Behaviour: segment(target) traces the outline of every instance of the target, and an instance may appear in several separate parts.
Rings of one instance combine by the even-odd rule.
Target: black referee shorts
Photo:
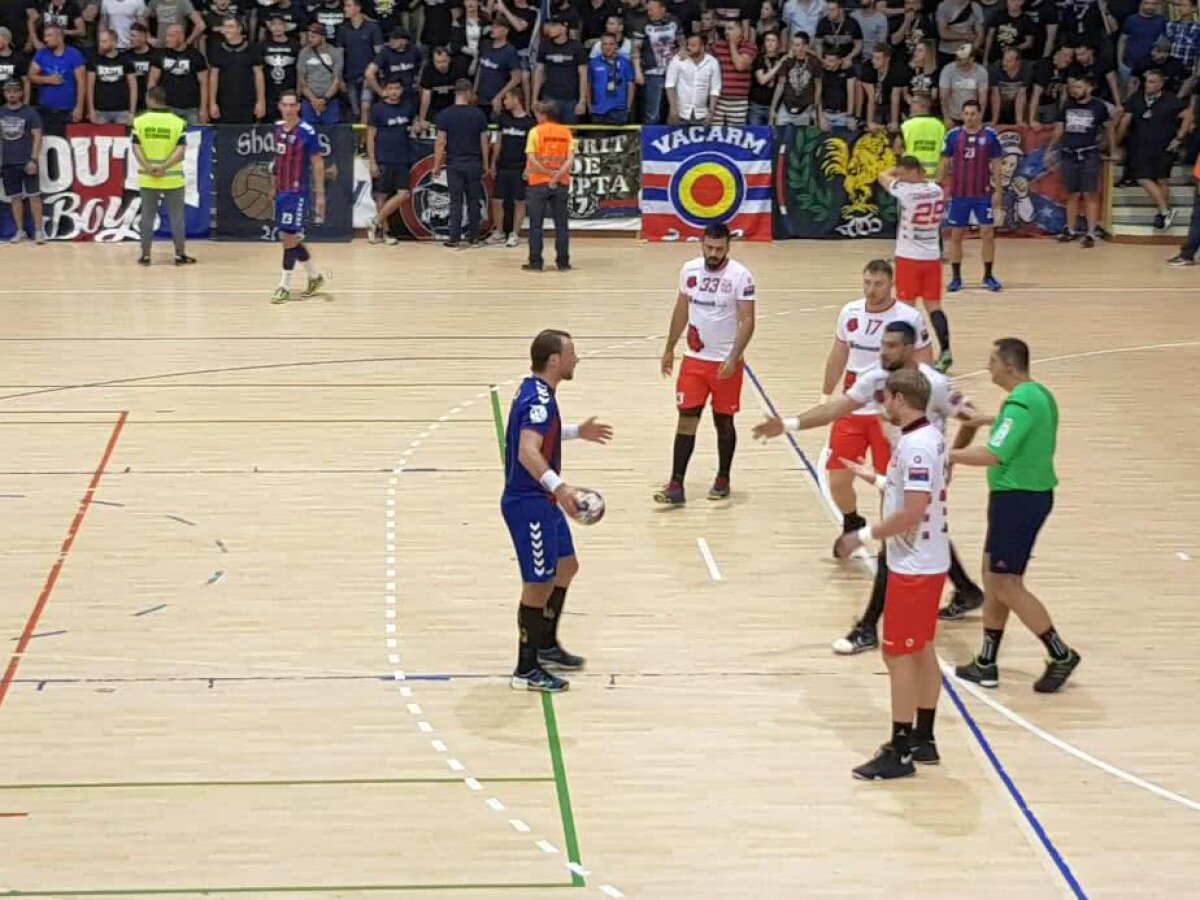
[[[985,542],[985,551],[989,558],[989,568],[992,573],[1003,575],[1023,575],[1030,559],[1037,536],[1053,508],[1053,491],[996,491],[989,494],[988,511],[988,527]]]

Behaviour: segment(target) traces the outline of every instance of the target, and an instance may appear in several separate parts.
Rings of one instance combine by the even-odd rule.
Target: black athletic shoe
[[[911,743],[911,751],[913,762],[923,765],[936,765],[940,763],[940,757],[936,745],[935,740],[931,739],[927,740],[918,739],[914,738]]]
[[[1043,676],[1034,683],[1033,690],[1039,693],[1052,693],[1058,691],[1067,681],[1074,670],[1081,661],[1081,657],[1075,650],[1071,649],[1066,660],[1060,661],[1049,659]]]
[[[151,258],[149,254],[145,254],[140,256],[137,261],[138,264],[142,266],[151,266]]]
[[[563,264],[557,264],[556,269],[561,272],[571,271],[573,267],[568,263]]]
[[[449,249],[459,249],[462,245],[461,241],[449,240],[445,240],[441,245]]]
[[[1081,248],[1088,249],[1095,247],[1095,240],[1092,234],[1089,233],[1084,236],[1081,243]]]
[[[175,255],[174,262],[175,266],[182,266],[194,264],[196,263],[196,259],[185,254]]]
[[[951,599],[938,613],[938,618],[942,620],[953,620],[961,618],[967,614],[982,607],[984,600],[983,592],[977,590],[956,590]]]
[[[547,649],[539,650],[537,656],[539,665],[546,667],[552,666],[557,668],[569,670],[578,670],[584,668],[585,658],[570,653],[560,646],[556,646]]]
[[[1058,242],[1065,243],[1072,242],[1077,239],[1078,235],[1068,228],[1064,228],[1057,237]]]
[[[569,689],[569,682],[540,668],[536,668],[525,673],[514,672],[510,680],[510,687],[515,690],[525,690],[552,693],[565,691]]]
[[[532,272],[540,272],[544,271],[543,265],[538,265],[530,263],[522,264],[522,270]]]
[[[859,623],[845,636],[836,640],[831,645],[834,653],[841,655],[855,655],[860,653],[878,649],[879,642],[876,630]]]
[[[956,676],[962,680],[978,684],[986,688],[996,688],[999,682],[998,673],[998,666],[994,664],[983,664],[976,657],[969,664],[957,666],[955,670]]]
[[[911,752],[901,756],[890,743],[881,746],[874,757],[869,761],[853,769],[852,773],[855,778],[868,781],[887,780],[911,776],[915,774],[916,770]]]

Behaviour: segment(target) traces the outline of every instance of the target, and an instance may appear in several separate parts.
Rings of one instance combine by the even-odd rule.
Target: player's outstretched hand
[[[663,377],[670,377],[673,371],[675,356],[673,350],[667,349],[663,354],[661,360],[661,373]]]
[[[846,559],[857,549],[863,545],[856,531],[851,531],[843,534],[836,541],[834,547],[834,557],[840,559]]]
[[[595,416],[591,416],[579,425],[579,437],[587,441],[605,445],[612,439],[613,433],[612,427],[605,423],[598,422]]]
[[[842,457],[840,461],[845,468],[850,471],[856,476],[873,484],[877,473],[873,468],[865,464],[864,458],[854,461]]]
[[[776,416],[768,418],[752,428],[752,436],[759,441],[766,441],[767,439],[779,436],[783,434],[785,430],[784,424],[781,418]]]
[[[559,485],[554,492],[554,495],[566,515],[573,518],[578,514],[578,506],[576,498],[576,490],[564,482]]]

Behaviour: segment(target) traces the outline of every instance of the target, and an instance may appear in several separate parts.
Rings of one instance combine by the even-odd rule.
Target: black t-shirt
[[[222,118],[233,119],[235,111],[242,118],[248,118],[252,114],[255,101],[255,88],[254,69],[265,65],[261,46],[245,41],[238,45],[230,45],[222,40],[210,61],[211,67],[220,69],[218,89],[216,100],[222,112]]]
[[[167,106],[178,109],[195,109],[199,107],[201,96],[198,75],[207,71],[208,66],[202,55],[195,48],[188,47],[182,50],[160,49],[156,65],[161,71],[160,83],[165,89]]]
[[[499,115],[498,120],[500,139],[500,151],[498,161],[498,169],[523,169],[526,158],[525,148],[528,134],[536,124],[535,118],[527,114],[522,117],[517,117],[505,111]]]
[[[462,162],[482,162],[480,135],[487,133],[488,125],[487,119],[477,106],[454,104],[437,115],[437,131],[446,133],[446,158],[449,163]]]
[[[8,55],[0,55],[0,85],[10,80],[20,80],[25,77],[28,71],[29,61],[24,54],[11,49]]]
[[[1093,96],[1088,102],[1084,103],[1069,99],[1058,119],[1064,124],[1064,132],[1061,145],[1066,149],[1080,150],[1099,146],[1102,130],[1109,119],[1107,104]]]
[[[33,0],[0,0],[0,25],[9,28],[12,34],[11,46],[18,50],[23,49],[28,38],[28,25],[27,10],[31,9],[37,11],[39,5]]]
[[[293,1],[282,6],[275,4],[259,9],[257,19],[260,28],[269,36],[269,32],[266,32],[266,23],[272,18],[279,18],[284,22],[285,34],[294,35],[303,30],[307,25],[309,20],[305,9],[297,0]]]
[[[580,100],[578,67],[587,65],[587,55],[579,41],[568,40],[561,43],[543,42],[539,48],[538,63],[544,66],[544,78],[542,88],[542,99],[552,99],[566,101],[576,101]]]
[[[1164,93],[1178,94],[1189,75],[1188,71],[1180,60],[1174,57],[1169,57],[1158,64],[1151,59],[1144,60],[1132,68],[1132,76],[1141,80],[1147,70],[1156,69],[1162,74],[1164,82]]]
[[[202,14],[206,27],[204,39],[206,56],[211,64],[218,46],[224,41],[223,24],[226,18],[235,18],[242,23],[243,30],[247,32],[248,16],[239,9],[235,3],[229,3],[224,11],[219,10],[210,4]]]
[[[680,23],[682,34],[687,35],[697,33],[702,9],[700,0],[667,0],[666,6],[668,14]]]
[[[902,53],[905,59],[910,59],[917,45],[930,41],[936,41],[938,37],[937,25],[933,16],[925,12],[920,12],[915,15],[911,26],[905,35],[904,41],[898,45],[893,44],[894,51]],[[889,38],[901,29],[904,23],[904,16],[890,16],[889,21]]]
[[[757,23],[762,4],[756,0],[715,0],[712,6],[715,19],[718,23],[739,22],[749,20],[752,24]]]
[[[443,110],[454,104],[454,85],[460,76],[459,71],[459,66],[452,62],[448,67],[446,72],[440,72],[432,62],[425,66],[422,72],[420,82],[421,88],[430,91],[431,97],[428,109],[428,117],[432,120]]]
[[[1059,106],[1067,95],[1068,80],[1071,72],[1071,65],[1064,68],[1057,68],[1052,59],[1043,59],[1038,63],[1035,75],[1035,83],[1042,88],[1039,103],[1039,109]],[[1056,112],[1054,117],[1046,121],[1057,121],[1058,117]]]
[[[1011,76],[1006,73],[1000,63],[989,67],[989,87],[999,91],[1001,110],[1000,114],[1003,124],[1014,124],[1017,98],[1023,88],[1027,89],[1033,84],[1033,65],[1022,60],[1015,75]]]
[[[758,77],[760,73],[766,74],[784,57],[780,56],[769,58],[764,54],[760,54],[756,58],[751,70],[751,84],[748,97],[749,102],[762,106],[769,106],[773,101],[774,94],[779,78],[778,74],[766,84],[760,84]]]
[[[853,71],[840,69],[830,70],[821,66],[822,104],[825,110],[845,113],[848,107],[848,81],[853,75]]]
[[[583,0],[579,7],[582,24],[582,40],[587,41],[600,37],[605,32],[606,19],[611,15],[620,15],[619,5],[611,0],[603,0],[598,8],[589,0]]]
[[[1110,102],[1114,101],[1111,88],[1107,79],[1108,73],[1113,71],[1114,67],[1097,57],[1089,67],[1076,62],[1071,69],[1071,77],[1077,77],[1082,74],[1089,75],[1093,87],[1093,96]]]
[[[1139,92],[1126,104],[1126,111],[1131,117],[1129,138],[1141,148],[1156,152],[1165,152],[1167,146],[1174,138],[1178,130],[1180,116],[1187,107],[1187,103],[1179,99],[1175,94],[1164,91],[1158,95],[1154,102],[1148,102],[1144,92]]]
[[[93,55],[87,62],[87,72],[95,74],[94,104],[95,110],[107,112],[130,110],[130,103],[127,76],[133,73],[132,66],[121,53],[110,56]]]
[[[1044,56],[1048,26],[1059,24],[1059,17],[1056,0],[1027,0],[1023,6],[1024,15],[1028,16],[1034,26],[1034,40],[1033,45],[1027,54],[1028,58],[1039,59]]]
[[[124,52],[123,56],[137,80],[137,107],[139,111],[146,108],[145,98],[151,65],[156,65],[157,53],[153,48],[147,46],[146,50],[140,54],[131,49]]]
[[[557,5],[552,4],[552,14],[562,19],[565,25],[569,36],[579,35],[582,30],[582,18],[575,8],[571,0],[563,0],[565,1]]]
[[[379,52],[374,61],[377,71],[377,79],[381,86],[391,76],[398,76],[406,93],[412,92],[422,61],[421,51],[410,42],[403,50],[398,50],[387,44]]]
[[[863,34],[857,21],[848,15],[844,15],[839,23],[835,23],[827,17],[823,17],[819,22],[816,31],[816,38],[822,41],[822,47],[833,51],[840,57],[844,58],[852,52],[854,42],[863,40]]]
[[[276,115],[279,96],[285,90],[295,90],[297,85],[297,64],[299,51],[298,44],[292,40],[286,38],[281,42],[269,40],[260,45],[264,75],[267,112],[268,119]]]
[[[781,99],[781,105],[793,114],[805,111],[815,103],[817,86],[822,85],[825,89],[833,78],[811,55],[803,61],[799,61],[792,57],[781,67],[780,78],[785,86]],[[838,110],[844,112],[846,101],[845,92],[847,79],[844,77],[840,80],[842,95]],[[829,105],[827,94],[823,94],[823,105],[827,108],[835,108]],[[836,92],[837,86],[831,88]]]
[[[428,47],[449,45],[451,37],[451,28],[453,20],[452,9],[462,7],[461,0],[420,0],[420,5],[423,6],[424,22],[420,38],[421,43]]]
[[[910,84],[911,74],[906,66],[893,60],[884,73],[880,73],[871,63],[863,65],[859,78],[868,91],[873,93],[875,105],[875,122],[886,123],[890,121],[891,113],[891,100],[893,88],[902,90]]]
[[[1069,43],[1074,45],[1085,44],[1099,48],[1105,40],[1105,26],[1097,3],[1093,0],[1063,0],[1057,4],[1060,27],[1056,38],[1060,45]]]
[[[995,32],[988,61],[998,61],[1002,56],[1004,50],[1010,47],[1019,48],[1027,38],[1033,36],[1038,29],[1029,16],[1024,13],[1013,17],[1005,7],[997,12],[990,22],[990,26]],[[1032,49],[1021,51],[1025,58],[1032,58]]]
[[[82,16],[81,7],[73,0],[67,0],[61,6],[47,0],[39,8],[40,17],[38,28],[40,35],[47,25],[57,25],[64,30],[72,28],[77,20]]]
[[[922,93],[931,95],[938,87],[938,73],[936,69],[928,73],[919,69],[910,69],[908,71],[908,80],[905,86],[912,94]]]
[[[327,2],[307,5],[306,10],[310,22],[318,22],[325,26],[329,35],[336,34],[337,29],[346,19],[341,1],[336,0],[331,4]]]
[[[510,25],[509,34],[509,40],[519,52],[527,49],[536,30],[536,24],[538,16],[538,9],[532,6],[522,8],[510,3],[507,5],[510,12],[516,17],[528,23],[528,27],[523,32]]]

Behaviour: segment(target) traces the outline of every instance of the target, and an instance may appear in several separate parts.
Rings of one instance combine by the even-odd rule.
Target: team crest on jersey
[[[857,318],[852,318],[848,320],[846,327],[848,331],[853,332],[858,329],[858,322]]]
[[[699,282],[695,276],[689,276],[687,280],[686,285],[689,289],[695,288]]]
[[[548,411],[545,405],[535,405],[530,408],[530,420],[534,423],[538,424],[546,422],[548,418]]]

